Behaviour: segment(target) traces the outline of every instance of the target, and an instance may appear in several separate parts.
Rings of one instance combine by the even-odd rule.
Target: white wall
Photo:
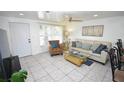
[[[0,51],[2,54],[2,56],[3,58],[11,56],[10,55],[10,53],[8,39],[7,34],[5,30],[0,29]]]
[[[116,41],[116,40],[120,38],[123,39],[124,42],[124,16],[120,16],[116,17],[106,18],[93,20],[85,21],[80,23],[74,22],[76,23],[72,23],[67,26],[68,29],[71,29],[69,28],[73,29],[73,33],[72,31],[70,38],[73,39],[84,39],[97,40],[108,41],[113,42],[113,45]],[[104,28],[103,37],[98,37],[86,36],[82,36],[82,26],[89,26],[92,25],[104,25]]]
[[[30,32],[31,40],[32,54],[33,55],[40,53],[45,52],[47,45],[46,45],[45,49],[44,47],[40,47],[40,43],[39,39],[40,41],[39,36],[39,32],[38,32],[40,28],[39,25],[43,23],[44,24],[53,24],[58,25],[58,23],[53,23],[45,22],[34,20],[20,18],[8,17],[2,17],[1,15],[0,20],[0,29],[5,29],[3,30],[7,31],[7,33],[9,44],[10,51],[12,54],[11,46],[12,48],[11,43],[11,37],[9,31],[9,22],[13,22],[28,23],[30,26]]]
[[[3,29],[3,31],[6,31],[8,39],[9,44],[9,48],[10,52],[12,51],[10,47],[11,47],[10,40],[9,27],[9,23],[8,25],[9,20],[8,19],[4,17],[0,17],[0,29]]]

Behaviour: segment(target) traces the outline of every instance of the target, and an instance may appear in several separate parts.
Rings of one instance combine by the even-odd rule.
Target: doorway
[[[11,38],[12,53],[13,52],[12,54],[14,55],[18,55],[20,57],[28,56],[31,55],[31,47],[30,32],[30,25],[27,23],[21,23],[11,22],[9,23],[9,27]]]

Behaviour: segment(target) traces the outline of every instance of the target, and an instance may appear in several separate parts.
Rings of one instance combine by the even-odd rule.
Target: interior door
[[[11,35],[12,49],[13,53],[11,54],[16,55],[20,56],[18,57],[22,57],[26,56],[31,55],[31,48],[30,33],[30,29],[28,28],[30,28],[29,24],[23,23],[10,23],[9,26]]]

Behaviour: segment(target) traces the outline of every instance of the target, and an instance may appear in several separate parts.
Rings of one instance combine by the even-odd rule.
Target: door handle
[[[28,39],[28,43],[31,43],[31,41],[32,40]]]

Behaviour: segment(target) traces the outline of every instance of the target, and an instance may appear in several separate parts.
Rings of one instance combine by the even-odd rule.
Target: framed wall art
[[[95,25],[91,26],[83,26],[82,29],[82,36],[91,36],[102,37],[103,35],[104,25]]]

